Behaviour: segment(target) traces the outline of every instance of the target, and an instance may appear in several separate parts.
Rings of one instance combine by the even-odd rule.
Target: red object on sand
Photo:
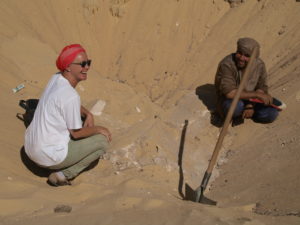
[[[269,105],[275,108],[280,111],[281,111],[286,108],[286,104],[275,98],[273,98],[273,101],[271,105]],[[252,102],[259,103],[263,104],[265,103],[261,100],[257,98],[252,98],[248,100]]]

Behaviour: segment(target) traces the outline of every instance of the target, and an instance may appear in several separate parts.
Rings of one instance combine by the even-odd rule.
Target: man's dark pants
[[[278,114],[278,110],[270,106],[266,106],[263,104],[255,104],[254,107],[254,113],[252,118],[255,122],[264,123],[270,123],[274,121],[277,118]],[[236,118],[242,115],[244,110],[245,105],[248,104],[248,101],[243,100],[239,100],[236,108],[233,115],[233,118]],[[232,101],[232,99],[226,99],[223,103],[222,105],[223,111],[226,115],[228,111]]]

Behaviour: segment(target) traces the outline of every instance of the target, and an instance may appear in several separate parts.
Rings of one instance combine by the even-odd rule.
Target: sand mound
[[[1,23],[0,48],[2,73],[1,92],[1,142],[0,175],[1,179],[0,220],[4,224],[48,224],[59,223],[62,218],[66,224],[81,224],[88,219],[93,224],[149,224],[274,224],[300,224],[300,206],[299,147],[300,83],[300,24],[299,3],[295,1],[273,0],[250,1],[148,0],[141,1],[131,0],[42,1],[34,0],[26,1],[6,0],[1,3]],[[56,72],[54,61],[62,46],[71,43],[80,43],[86,48],[93,63],[87,82],[81,82],[77,89],[85,106],[93,111],[96,122],[110,128],[114,138],[108,154],[92,169],[79,176],[71,187],[52,188],[45,183],[47,173],[37,169],[25,159],[22,149],[25,127],[14,115],[22,110],[18,105],[19,99],[38,98],[51,75]],[[219,128],[211,124],[211,111],[214,107],[214,91],[213,82],[217,64],[226,54],[235,51],[237,38],[246,36],[254,37],[262,45],[261,56],[267,65],[271,94],[283,100],[288,106],[275,123],[268,125],[256,124],[249,120],[242,126],[231,128],[226,138],[217,167],[213,173],[212,184],[207,193],[211,198],[218,200],[219,206],[213,208],[181,200],[185,193],[184,183],[196,188],[201,180],[219,133]],[[70,213],[54,213],[54,208],[62,204],[72,208]],[[21,83],[26,87],[16,93],[11,90]]]

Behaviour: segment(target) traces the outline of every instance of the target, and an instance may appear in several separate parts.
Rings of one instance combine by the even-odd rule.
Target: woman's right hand
[[[111,142],[112,140],[112,135],[110,131],[106,128],[101,126],[96,126],[97,132],[98,133],[103,135],[107,138],[108,142]]]

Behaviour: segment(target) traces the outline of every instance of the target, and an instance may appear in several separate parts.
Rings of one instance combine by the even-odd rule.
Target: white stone
[[[139,114],[141,112],[140,108],[137,106],[136,105],[136,110]]]
[[[101,100],[98,100],[95,105],[94,105],[90,111],[93,115],[98,116],[100,116],[101,115],[104,108],[106,104],[106,102]]]

